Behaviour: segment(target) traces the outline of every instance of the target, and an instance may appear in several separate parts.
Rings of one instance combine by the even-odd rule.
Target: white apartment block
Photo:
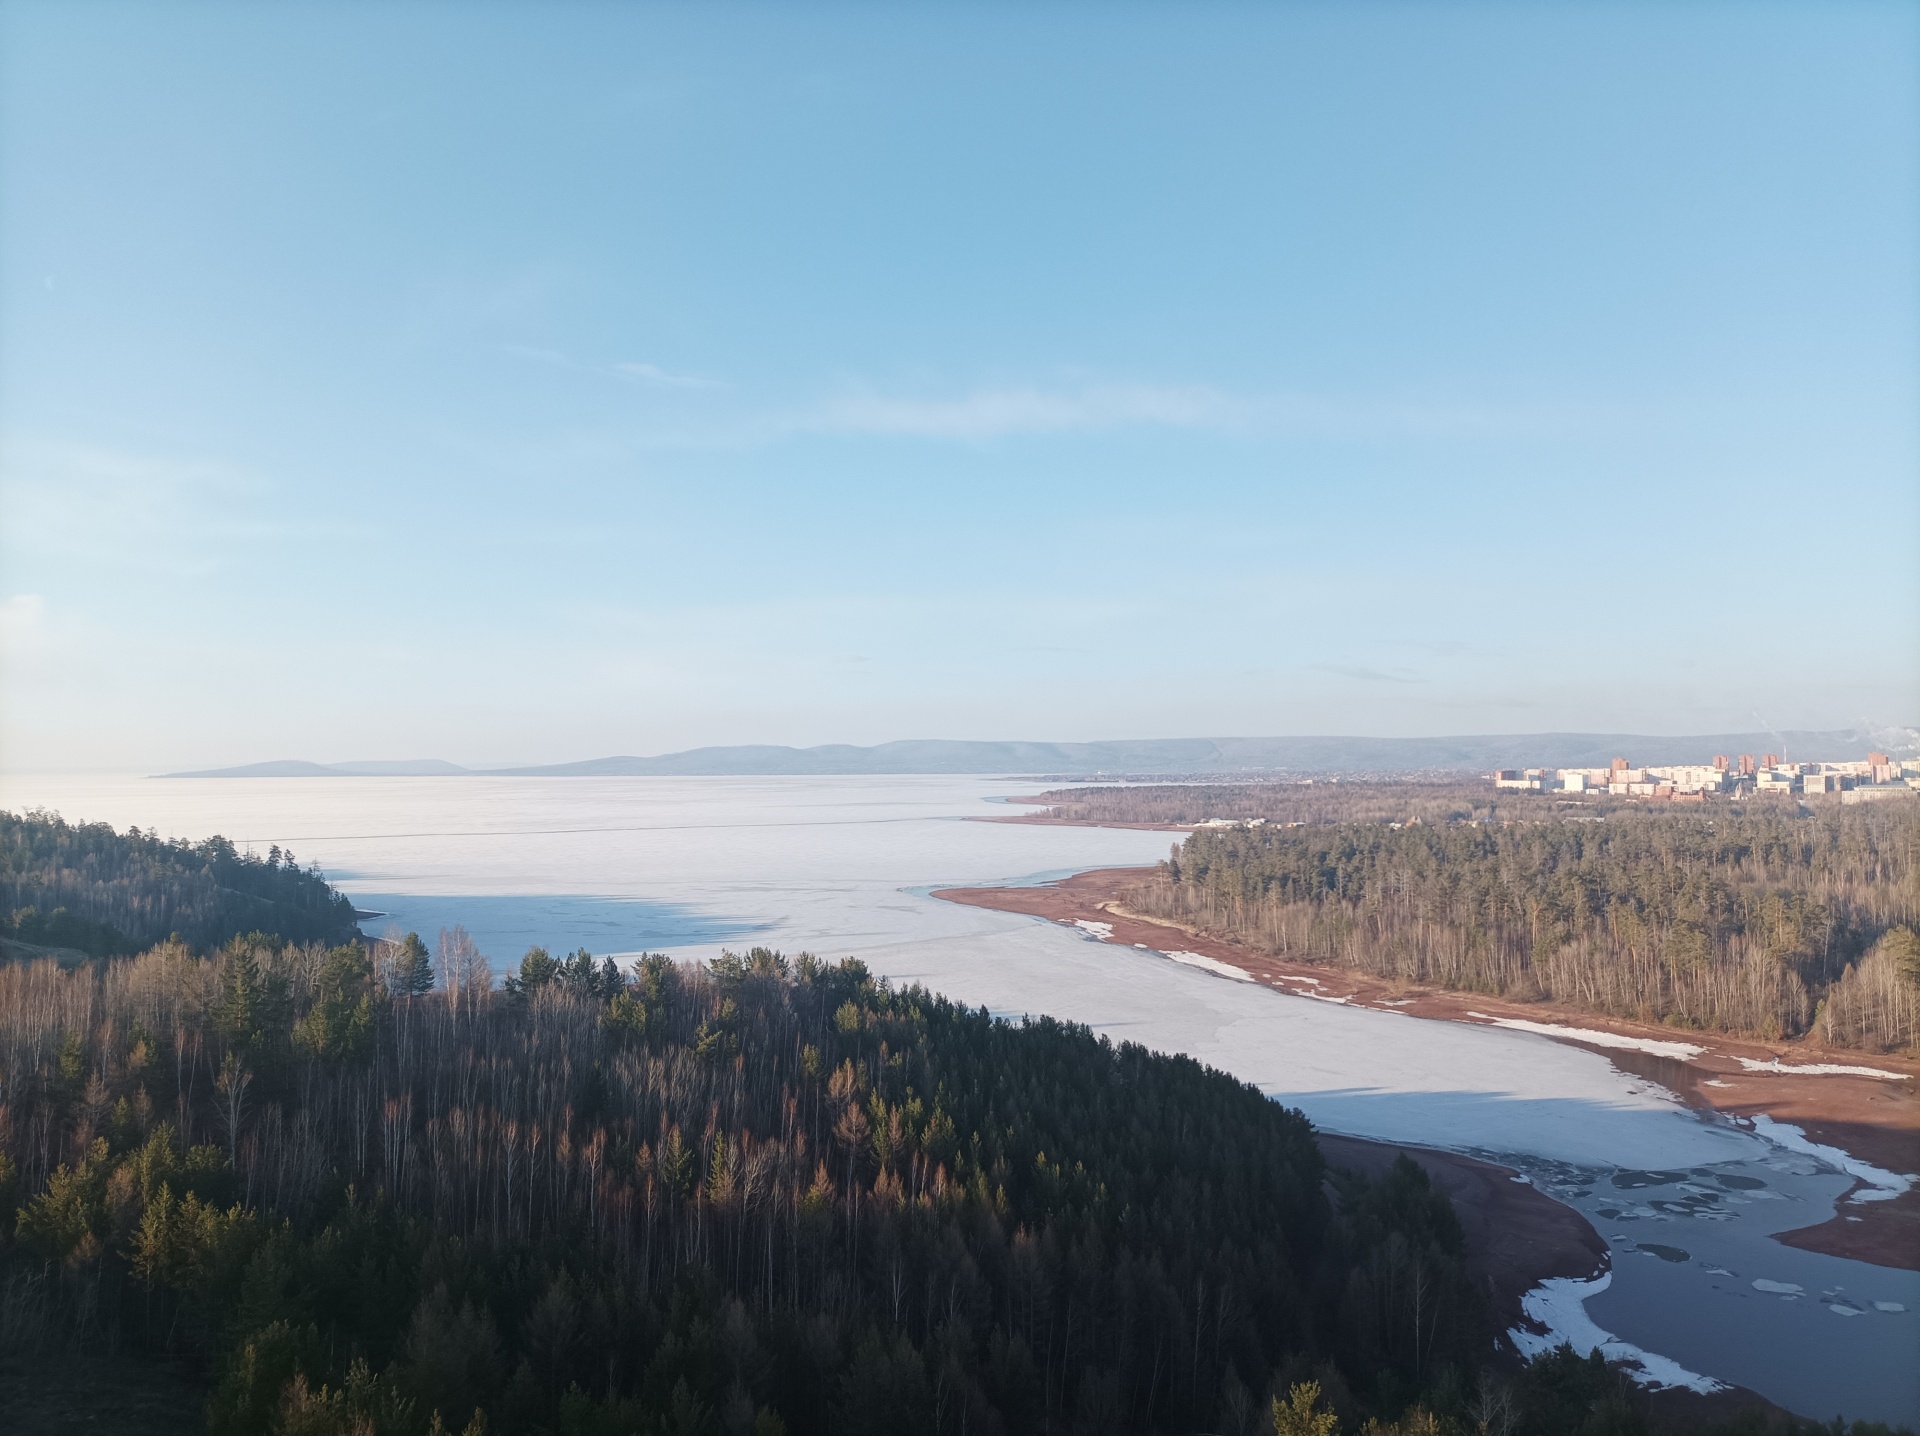
[[[1920,760],[1899,760],[1877,753],[1864,760],[1785,762],[1771,756],[1758,762],[1750,755],[1717,759],[1711,764],[1669,765],[1637,768],[1618,758],[1609,768],[1503,769],[1490,775],[1497,790],[1576,793],[1603,792],[1622,797],[1700,801],[1710,794],[1764,793],[1820,796],[1839,795],[1849,803],[1904,795],[1920,788]]]

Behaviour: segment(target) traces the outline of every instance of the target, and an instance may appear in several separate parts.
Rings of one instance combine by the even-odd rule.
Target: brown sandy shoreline
[[[1685,1041],[1707,1050],[1685,1060],[1577,1042],[1626,1070],[1660,1083],[1694,1106],[1749,1120],[1759,1114],[1800,1128],[1810,1140],[1835,1147],[1887,1171],[1920,1173],[1920,1064],[1908,1058],[1829,1050],[1798,1042],[1770,1043],[1623,1021],[1544,1003],[1527,1003],[1394,983],[1337,968],[1284,961],[1187,928],[1130,913],[1119,904],[1119,893],[1149,875],[1151,868],[1097,869],[1039,887],[943,889],[932,895],[951,901],[1070,924],[1089,921],[1111,926],[1106,942],[1165,950],[1171,945],[1231,964],[1270,987],[1438,1020],[1517,1019],[1668,1042]],[[1920,1270],[1920,1190],[1893,1199],[1849,1206],[1823,1224],[1781,1234],[1775,1239],[1800,1248],[1892,1267]],[[1901,1079],[1749,1071],[1742,1059],[1792,1066],[1828,1062],[1899,1072]],[[1591,1266],[1581,1272],[1541,1271],[1540,1275],[1589,1275]],[[1570,1245],[1558,1259],[1576,1260]],[[1511,1193],[1532,1191],[1515,1182]]]

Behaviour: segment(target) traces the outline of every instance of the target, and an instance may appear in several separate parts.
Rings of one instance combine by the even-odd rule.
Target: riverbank
[[[1379,1177],[1403,1154],[1423,1167],[1434,1187],[1447,1195],[1462,1226],[1468,1275],[1484,1292],[1502,1333],[1531,1324],[1522,1300],[1542,1283],[1557,1278],[1587,1281],[1609,1266],[1608,1244],[1580,1212],[1543,1194],[1508,1167],[1449,1152],[1322,1132],[1315,1138],[1329,1166]],[[1724,1386],[1708,1393],[1680,1387],[1657,1388],[1644,1393],[1656,1429],[1690,1430],[1752,1410],[1773,1422],[1785,1417],[1785,1410],[1746,1388]],[[1502,1360],[1522,1360],[1508,1340],[1500,1346]]]
[[[1466,1240],[1469,1274],[1484,1290],[1504,1331],[1524,1321],[1522,1298],[1540,1282],[1555,1277],[1589,1280],[1607,1267],[1608,1244],[1579,1212],[1550,1198],[1517,1177],[1511,1168],[1436,1149],[1393,1144],[1320,1131],[1315,1137],[1329,1166],[1381,1177],[1403,1153],[1420,1165],[1436,1187],[1451,1198]]]
[[[1200,966],[1220,966],[1292,995],[1446,1021],[1513,1026],[1598,1052],[1623,1069],[1658,1082],[1695,1107],[1712,1109],[1746,1124],[1787,1123],[1856,1175],[1855,1194],[1870,1199],[1845,1201],[1830,1221],[1777,1236],[1789,1246],[1891,1267],[1920,1270],[1920,1191],[1899,1177],[1920,1172],[1920,1068],[1912,1059],[1825,1050],[1802,1043],[1767,1043],[1601,1017],[1564,1007],[1398,984],[1336,968],[1280,960],[1186,927],[1132,913],[1121,904],[1121,893],[1153,872],[1151,868],[1109,868],[1034,887],[943,889],[933,895],[950,901],[1073,925],[1105,942],[1164,951]]]

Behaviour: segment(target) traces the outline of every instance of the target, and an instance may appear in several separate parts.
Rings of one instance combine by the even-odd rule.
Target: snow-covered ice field
[[[1154,1048],[1183,1051],[1256,1084],[1330,1130],[1497,1156],[1587,1214],[1614,1249],[1612,1278],[1603,1286],[1541,1294],[1567,1336],[1595,1331],[1647,1355],[1650,1374],[1681,1372],[1749,1386],[1805,1414],[1920,1421],[1920,1276],[1784,1248],[1767,1234],[1823,1220],[1858,1175],[1883,1192],[1902,1174],[1859,1174],[1786,1127],[1758,1135],[1686,1110],[1666,1090],[1537,1030],[1436,1022],[1281,993],[1220,974],[1191,956],[1101,943],[1089,932],[928,898],[931,887],[1021,880],[1162,858],[1174,838],[1164,832],[968,822],[1034,782],[955,777],[174,780],[13,776],[0,779],[0,804],[198,838],[217,832],[262,850],[274,842],[319,865],[385,925],[425,932],[461,921],[503,968],[531,943],[606,954],[661,949],[691,959],[753,944],[865,959],[877,972],[1007,1014],[1051,1013]]]

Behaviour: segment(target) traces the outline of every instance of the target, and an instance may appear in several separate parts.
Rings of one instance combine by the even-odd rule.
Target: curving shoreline
[[[1291,994],[1447,1021],[1520,1027],[1604,1055],[1621,1069],[1664,1085],[1691,1106],[1713,1110],[1748,1125],[1759,1120],[1796,1127],[1808,1141],[1840,1150],[1856,1170],[1856,1188],[1870,1200],[1849,1200],[1822,1224],[1778,1234],[1775,1240],[1813,1252],[1920,1271],[1920,1189],[1902,1176],[1920,1171],[1920,1065],[1906,1058],[1829,1053],[1791,1043],[1770,1044],[1622,1021],[1541,1003],[1532,1004],[1390,982],[1341,969],[1284,961],[1195,930],[1130,912],[1119,903],[1122,891],[1151,872],[1150,868],[1093,869],[1040,887],[940,888],[933,897],[1073,925],[1106,942],[1164,950],[1175,932],[1183,956]],[[1820,1066],[1868,1068],[1885,1076],[1794,1070]]]

